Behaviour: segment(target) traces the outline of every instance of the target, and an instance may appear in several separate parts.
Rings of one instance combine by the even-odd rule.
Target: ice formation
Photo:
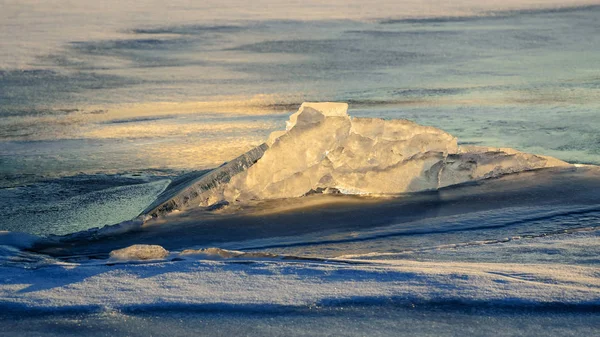
[[[159,245],[147,245],[137,244],[122,249],[114,250],[110,252],[110,258],[113,260],[153,260],[162,259],[169,255],[169,252]]]
[[[231,178],[254,164],[264,153],[267,148],[266,143],[261,145],[209,172],[198,176],[193,176],[189,179],[182,179],[182,181],[174,181],[141,215],[149,215],[155,217],[162,215],[184,208],[198,200],[205,199],[206,194],[216,190],[221,190],[223,184],[227,183]]]
[[[562,161],[548,157],[523,153],[511,149],[470,146],[458,146],[456,138],[437,128],[419,125],[408,120],[387,120],[371,118],[351,118],[347,113],[347,103],[304,103],[287,123],[286,131],[272,133],[267,143],[269,147],[255,164],[233,177],[223,188],[216,197],[209,198],[204,202],[209,204],[222,199],[232,202],[254,199],[270,199],[298,197],[311,193],[332,191],[350,194],[392,194],[430,190],[470,181],[500,176],[504,174],[549,167],[570,165]]]
[[[455,137],[437,128],[417,124],[407,120],[386,120],[374,118],[354,118],[347,115],[347,103],[303,103],[299,110],[290,117],[285,130],[272,133],[266,143],[198,180],[194,185],[186,187],[181,193],[147,214],[159,215],[162,211],[192,205],[208,206],[217,203],[245,202],[251,200],[277,199],[299,197],[313,193],[333,193],[383,195],[432,190],[461,183],[500,176],[506,174],[557,166],[569,166],[566,162],[550,157],[523,153],[512,149],[471,146],[459,146]]]

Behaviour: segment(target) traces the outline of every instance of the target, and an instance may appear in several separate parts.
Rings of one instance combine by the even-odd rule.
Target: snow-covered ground
[[[258,308],[267,307],[302,307],[391,302],[403,305],[437,303],[450,303],[519,306],[597,307],[600,303],[600,269],[593,265],[493,263],[439,262],[420,262],[408,260],[317,260],[262,258],[230,258],[219,261],[177,256],[166,260],[132,263],[115,262],[78,264],[62,263],[40,266],[34,269],[6,266],[0,269],[3,282],[0,288],[3,310],[50,311],[59,310],[86,311],[162,309],[194,307],[218,309],[222,307]],[[595,239],[591,247],[597,249],[598,243]]]
[[[430,261],[416,261],[398,256],[379,261],[373,254],[368,259],[309,259],[271,254],[244,253],[212,249],[201,251],[172,252],[164,258],[164,250],[151,247],[144,252],[157,252],[157,260],[139,260],[139,248],[108,260],[67,263],[30,254],[27,259],[35,268],[28,268],[23,252],[21,263],[5,264],[0,268],[0,319],[7,335],[53,335],[74,334],[91,336],[116,334],[131,335],[173,335],[206,334],[218,336],[231,334],[240,335],[392,335],[453,336],[466,333],[483,336],[492,334],[502,336],[593,335],[598,332],[598,308],[600,304],[600,269],[594,261],[564,263],[559,259],[537,263],[464,262],[448,256],[464,254],[475,260],[495,254],[519,254],[518,249],[529,249],[529,254],[553,256],[561,248],[561,256],[569,256],[569,249],[595,254],[600,250],[599,231],[577,233],[485,245],[439,249],[428,256]]]
[[[392,334],[459,335],[466,325],[474,335],[488,335],[495,330],[500,335],[593,335],[598,332],[598,309],[600,305],[600,270],[597,257],[600,250],[598,169],[585,167],[524,173],[423,194],[386,199],[317,195],[301,199],[272,201],[211,211],[201,209],[178,212],[133,227],[128,224],[64,236],[39,237],[11,232],[0,232],[0,322],[7,327],[6,334],[58,335],[65,331],[88,335],[103,335],[109,331],[126,335],[187,334],[202,326],[206,335],[273,335],[388,335]]]
[[[0,236],[3,250],[0,266],[0,305],[6,310],[47,312],[57,310],[92,312],[111,310],[149,310],[171,308],[300,308],[354,304],[428,305],[450,303],[473,305],[524,307],[597,308],[600,304],[600,272],[597,255],[600,250],[597,169],[578,168],[565,171],[531,172],[470,185],[396,199],[374,200],[318,195],[303,199],[275,201],[217,212],[184,211],[151,221],[131,232],[107,231],[88,231],[64,237],[36,238],[30,235],[5,232]],[[562,194],[556,191],[578,191]]]

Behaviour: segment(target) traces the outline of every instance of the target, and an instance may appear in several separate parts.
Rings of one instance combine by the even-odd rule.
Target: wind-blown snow
[[[276,261],[247,259],[246,263],[186,259],[179,261],[138,264],[95,265],[75,264],[53,265],[35,270],[0,266],[0,277],[4,280],[0,286],[1,307],[5,310],[52,310],[58,308],[79,310],[157,308],[207,306],[217,308],[224,306],[254,307],[332,305],[343,303],[372,303],[394,301],[400,303],[480,303],[507,305],[600,305],[600,284],[596,267],[555,265],[433,262],[340,260],[328,262],[320,261]]]

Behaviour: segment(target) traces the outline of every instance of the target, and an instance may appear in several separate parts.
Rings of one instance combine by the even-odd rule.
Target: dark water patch
[[[42,55],[37,58],[41,66],[57,66],[61,68],[83,70],[108,70],[116,68],[124,70],[134,68],[162,68],[188,66],[204,66],[208,64],[200,58],[182,54],[191,51],[201,50],[207,48],[219,47],[224,40],[226,34],[241,34],[248,27],[231,25],[176,25],[133,28],[125,32],[138,35],[134,38],[98,40],[71,41],[59,52],[46,55]],[[122,64],[116,64],[113,59],[108,61],[104,57],[111,57]]]
[[[30,108],[17,107],[13,108],[9,106],[0,106],[0,117],[30,117],[53,116],[59,116],[68,115],[74,113],[80,112],[80,110],[75,108],[71,109],[64,109],[42,108],[38,108],[34,107]]]
[[[100,109],[95,109],[97,110],[86,111],[83,113],[95,115],[104,114],[108,112],[108,110]]]
[[[526,9],[519,10],[499,11],[493,13],[506,13],[516,15],[535,15],[558,14],[562,14],[582,12],[596,12],[600,11],[600,5],[595,4],[593,5],[588,5],[568,6],[552,8]]]
[[[128,220],[138,215],[166,186],[170,182],[163,177],[143,176],[138,177],[114,175],[79,175],[77,176],[43,180],[29,185],[4,189],[0,189],[0,213],[4,215],[0,221],[0,229],[5,230],[26,232],[38,235],[61,234]]]
[[[75,41],[70,43],[71,48],[85,54],[96,55],[106,55],[119,50],[140,50],[144,51],[159,50],[171,50],[184,47],[189,44],[189,40],[181,38],[161,39],[152,39],[133,39],[115,40],[93,41]]]
[[[595,12],[600,11],[600,5],[587,5],[585,6],[572,6],[553,8],[529,9],[488,12],[481,15],[467,16],[447,16],[423,18],[393,19],[388,19],[380,21],[380,24],[396,24],[400,23],[411,24],[434,24],[457,23],[465,23],[477,21],[498,21],[521,16],[543,16],[555,14],[567,14],[583,12]]]
[[[552,31],[545,31],[531,32],[519,30],[515,31],[514,38],[529,43],[541,44],[543,43],[547,44],[554,43],[558,40],[552,36]]]
[[[207,65],[202,59],[191,59],[181,56],[181,53],[199,49],[215,42],[186,37],[166,38],[127,39],[113,40],[87,41],[75,41],[70,43],[65,51],[61,56],[49,58],[53,60],[65,58],[85,59],[84,63],[67,64],[65,67],[83,70],[93,69],[132,68],[162,68],[201,65]],[[125,63],[121,65],[105,64],[103,60],[97,57],[113,57]]]
[[[296,39],[292,40],[276,40],[266,41],[250,44],[243,45],[229,49],[233,51],[247,51],[259,53],[278,53],[301,54],[328,53],[333,50],[337,51],[352,52],[357,51],[356,45],[361,40],[355,39],[316,39],[312,40],[302,39]]]
[[[88,62],[75,58],[70,55],[64,54],[49,54],[45,55],[40,55],[36,57],[40,65],[51,64],[63,68],[91,69],[92,65]],[[100,70],[99,67],[95,67],[94,69]]]
[[[140,177],[117,175],[92,175],[83,174],[73,176],[57,178],[43,178],[32,185],[16,187],[11,189],[15,195],[10,196],[2,195],[0,197],[6,197],[4,205],[13,198],[21,199],[23,203],[28,202],[42,202],[51,200],[58,201],[64,198],[68,198],[114,187],[141,184],[146,183],[153,180],[164,179],[164,177],[149,178],[148,176]]]
[[[239,46],[231,49],[237,51],[247,51],[257,53],[274,53],[307,55],[316,57],[308,61],[281,65],[268,65],[261,71],[268,71],[269,67],[277,67],[277,73],[286,69],[294,74],[303,72],[307,75],[317,75],[312,72],[324,70],[335,70],[347,73],[352,72],[360,72],[364,69],[371,69],[376,66],[399,66],[410,62],[415,63],[425,63],[432,60],[433,55],[422,51],[401,50],[382,43],[360,39],[341,39],[287,40],[281,40],[267,41]],[[260,64],[252,64],[251,67],[260,67]],[[300,67],[296,72],[295,68],[299,63]]]
[[[100,124],[124,124],[129,123],[146,122],[173,119],[177,117],[173,115],[165,115],[163,116],[141,117],[128,118],[124,119],[118,119],[106,121],[105,121]]]
[[[480,141],[460,141],[459,140],[458,145],[480,145],[483,143]]]
[[[75,48],[68,48],[60,55],[55,54],[38,57],[40,66],[50,66],[80,71],[94,71],[98,72],[118,68],[122,69],[127,68],[133,69],[138,68],[163,68],[187,66],[192,66],[196,65],[201,66],[208,64],[201,60],[192,60],[173,56],[175,53],[168,53],[169,47],[164,48],[143,50],[144,49],[110,49],[82,50]],[[109,56],[128,63],[119,65],[102,63],[104,62],[98,57]],[[86,61],[77,61],[73,62],[65,61],[72,59],[77,60],[84,59]],[[190,43],[190,48],[197,45]]]
[[[145,28],[135,28],[130,30],[131,33],[138,34],[146,34],[150,35],[165,34],[190,35],[202,35],[208,33],[236,33],[247,29],[246,27],[234,25],[205,25],[192,24],[188,25],[176,25]]]
[[[60,72],[48,69],[40,69],[38,70],[0,70],[0,106],[5,106],[1,110],[8,110],[15,107],[22,111],[26,109],[18,108],[26,105],[29,109],[36,110],[35,106],[49,106],[56,103],[72,102],[73,94],[91,90],[114,89],[127,87],[139,82],[126,77],[83,71],[70,71]]]
[[[113,88],[124,85],[130,82],[123,77],[114,75],[101,74],[90,72],[59,72],[48,69],[40,69],[36,70],[0,70],[0,86],[2,86],[4,95],[10,96],[11,92],[10,90],[14,88],[23,88],[36,87],[36,89],[48,90],[50,86],[59,86],[61,90],[75,91],[82,89],[92,89]],[[0,95],[0,99],[5,98]]]
[[[316,39],[314,40],[285,40],[267,41],[239,46],[231,49],[233,51],[243,51],[264,54],[295,54],[308,56],[311,58],[282,64],[266,64],[262,62],[240,63],[229,65],[238,71],[261,75],[261,80],[272,79],[280,82],[282,72],[296,80],[319,80],[334,79],[339,80],[362,74],[367,77],[382,76],[372,71],[378,68],[391,68],[411,65],[433,64],[439,57],[434,54],[422,51],[405,50],[388,45],[383,41],[375,41],[360,39]]]
[[[5,173],[0,175],[0,189],[9,188],[13,188],[19,186],[27,185],[34,182],[45,179],[45,176],[32,173],[21,173],[7,174]],[[3,164],[3,160],[0,158],[0,163]]]
[[[397,19],[388,19],[380,21],[380,24],[386,25],[395,24],[437,24],[456,23],[460,23],[477,21],[495,19],[503,19],[507,17],[491,16],[448,16],[446,17],[417,18]]]
[[[395,96],[411,96],[422,97],[439,96],[456,95],[470,91],[466,88],[412,88],[410,89],[403,89],[393,90],[392,93]]]
[[[380,30],[349,30],[344,32],[347,34],[362,35],[371,37],[382,38],[421,38],[433,36],[439,36],[448,37],[454,35],[461,34],[457,31],[447,30],[414,30],[392,31],[388,30],[384,31]]]

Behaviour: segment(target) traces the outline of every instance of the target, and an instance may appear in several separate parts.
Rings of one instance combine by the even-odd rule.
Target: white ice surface
[[[129,264],[71,264],[51,265],[34,270],[14,267],[0,267],[0,306],[5,310],[50,310],[61,309],[88,310],[185,307],[263,307],[327,305],[345,303],[376,303],[393,301],[406,304],[434,302],[503,304],[510,305],[600,305],[600,269],[596,267],[556,264],[513,264],[395,261],[369,261],[351,260],[325,261],[232,259],[220,261],[198,260],[193,255],[172,261]]]

